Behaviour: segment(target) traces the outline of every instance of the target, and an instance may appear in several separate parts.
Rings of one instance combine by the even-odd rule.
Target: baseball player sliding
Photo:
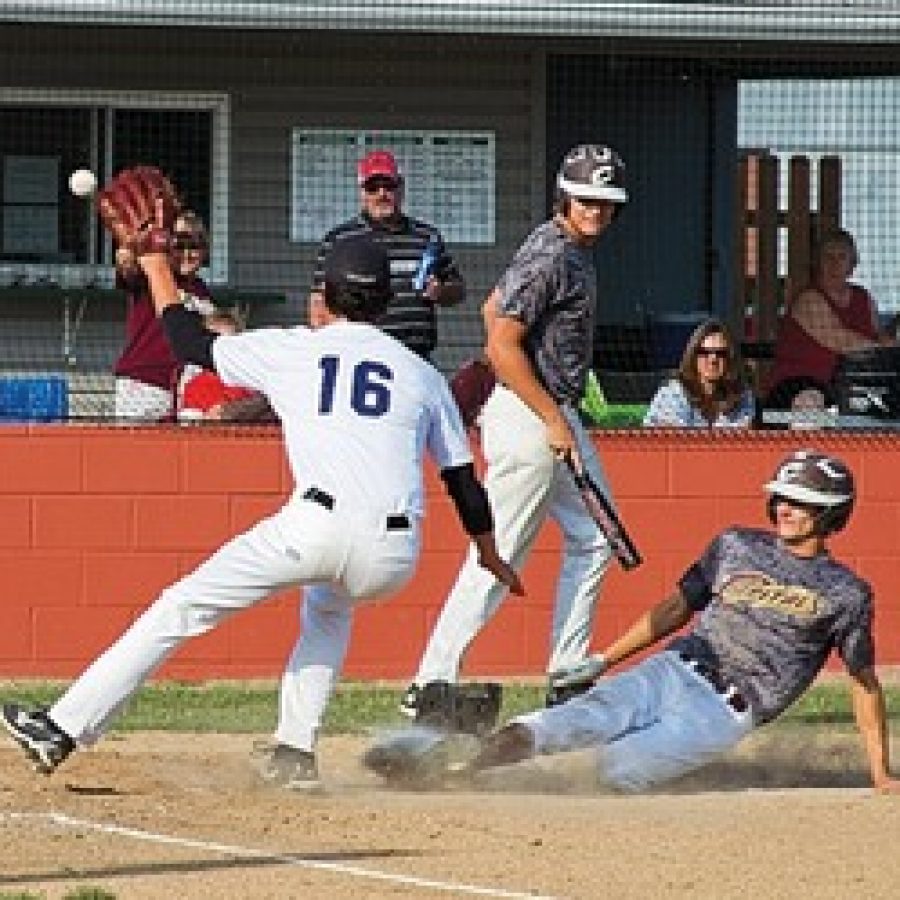
[[[293,787],[316,784],[315,740],[321,718],[343,663],[355,605],[391,594],[412,576],[419,554],[423,496],[422,456],[425,450],[433,457],[484,568],[513,592],[523,593],[518,576],[497,554],[487,496],[475,476],[464,428],[444,378],[434,368],[369,323],[383,311],[391,296],[388,257],[367,235],[338,242],[325,263],[325,289],[328,323],[320,328],[268,329],[233,335],[217,335],[204,328],[199,315],[184,308],[167,259],[171,225],[179,205],[173,186],[155,169],[140,167],[123,171],[98,196],[100,215],[119,243],[132,249],[148,279],[154,304],[178,358],[216,371],[226,383],[264,393],[281,421],[296,489],[282,509],[224,545],[189,575],[167,588],[131,627],[87,669],[49,710],[28,710],[13,702],[2,706],[2,723],[42,773],[52,773],[76,748],[97,742],[129,697],[183,641],[209,631],[233,613],[258,604],[272,594],[294,585],[308,585],[295,674],[300,690],[294,692],[298,730],[294,745],[277,747],[278,762]]]
[[[487,737],[467,764],[457,758],[456,767],[467,773],[516,762],[531,756],[592,747],[598,749],[598,762],[603,780],[626,791],[641,790],[696,769],[733,746],[752,729],[775,719],[809,687],[834,649],[840,655],[851,677],[854,711],[868,759],[872,783],[879,792],[900,793],[900,780],[891,777],[884,696],[876,674],[872,634],[871,587],[826,551],[827,537],[847,525],[856,496],[852,473],[841,460],[814,451],[798,451],[785,458],[766,487],[772,531],[733,527],[720,534],[680,579],[677,590],[643,616],[604,652],[565,672],[556,672],[558,681],[596,679],[607,669],[681,629],[696,614],[700,618],[693,630],[671,640],[665,648],[620,674],[599,679],[592,690],[563,704],[522,716]],[[385,775],[435,773],[432,764],[449,758],[437,741],[406,760],[370,752],[366,764]]]

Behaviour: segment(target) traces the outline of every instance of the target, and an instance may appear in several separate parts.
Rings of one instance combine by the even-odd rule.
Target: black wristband
[[[688,605],[693,611],[698,612],[704,609],[712,600],[712,590],[699,565],[695,563],[685,572],[679,581],[678,586]]]
[[[454,503],[464,528],[471,537],[488,533],[493,530],[493,520],[487,494],[475,475],[473,463],[441,470],[441,476]]]
[[[162,326],[176,356],[182,363],[192,363],[213,371],[212,345],[217,336],[204,327],[202,318],[198,312],[187,310],[181,302],[166,306],[161,315]]]

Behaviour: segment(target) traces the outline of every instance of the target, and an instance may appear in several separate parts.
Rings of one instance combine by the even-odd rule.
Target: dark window
[[[187,206],[197,212],[209,225],[211,169],[211,113],[207,111],[185,111],[118,109],[114,115],[113,172],[138,164],[154,165],[161,169],[178,187]]]
[[[0,251],[0,259],[25,262],[58,263],[83,263],[88,261],[90,217],[88,206],[69,192],[67,186],[68,174],[75,169],[89,166],[91,155],[91,111],[85,108],[0,106]]]
[[[102,239],[92,205],[72,195],[68,187],[69,174],[79,168],[94,168],[101,183],[120,169],[137,164],[155,165],[167,174],[178,187],[186,203],[209,224],[210,206],[212,112],[204,110],[169,110],[96,107],[10,105],[0,106],[0,260],[25,264],[103,264],[108,242]],[[109,166],[103,161],[107,134],[111,134],[112,159]]]

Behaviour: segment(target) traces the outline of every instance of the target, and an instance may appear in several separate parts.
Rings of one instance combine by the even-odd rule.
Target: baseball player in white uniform
[[[327,261],[325,291],[330,321],[324,328],[266,329],[227,336],[211,334],[181,302],[164,253],[150,252],[138,257],[150,283],[153,300],[175,352],[182,360],[215,369],[225,382],[264,393],[281,422],[296,489],[281,510],[225,544],[189,575],[166,589],[121,638],[102,654],[49,710],[27,710],[12,702],[3,706],[1,721],[40,771],[49,774],[76,748],[96,742],[131,695],[185,640],[209,631],[233,613],[255,605],[287,587],[307,584],[300,643],[294,660],[293,733],[279,736],[276,762],[293,788],[316,784],[315,738],[346,654],[354,606],[392,594],[413,575],[420,549],[420,524],[424,511],[422,459],[425,450],[433,457],[485,568],[514,592],[523,591],[516,573],[497,555],[487,495],[475,477],[464,428],[444,378],[434,368],[370,323],[390,300],[388,256],[369,237],[363,236],[338,242]],[[165,246],[164,234],[146,240],[153,247]]]

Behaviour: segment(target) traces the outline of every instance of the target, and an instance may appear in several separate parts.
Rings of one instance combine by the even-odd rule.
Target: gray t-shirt
[[[499,299],[498,314],[516,319],[526,326],[524,348],[541,382],[557,402],[577,403],[583,394],[588,370],[592,362],[594,325],[597,298],[596,275],[591,250],[575,243],[557,223],[551,220],[539,226],[526,238],[498,283]]]
[[[772,532],[734,527],[720,534],[681,579],[679,586],[693,609],[702,610],[698,624],[690,634],[674,639],[669,649],[686,652],[717,670],[724,679],[735,685],[750,703],[756,725],[775,719],[804,692],[824,665],[832,649],[836,650],[852,674],[874,664],[874,652],[871,632],[872,597],[869,585],[825,552],[811,559],[800,559],[784,548]]]

